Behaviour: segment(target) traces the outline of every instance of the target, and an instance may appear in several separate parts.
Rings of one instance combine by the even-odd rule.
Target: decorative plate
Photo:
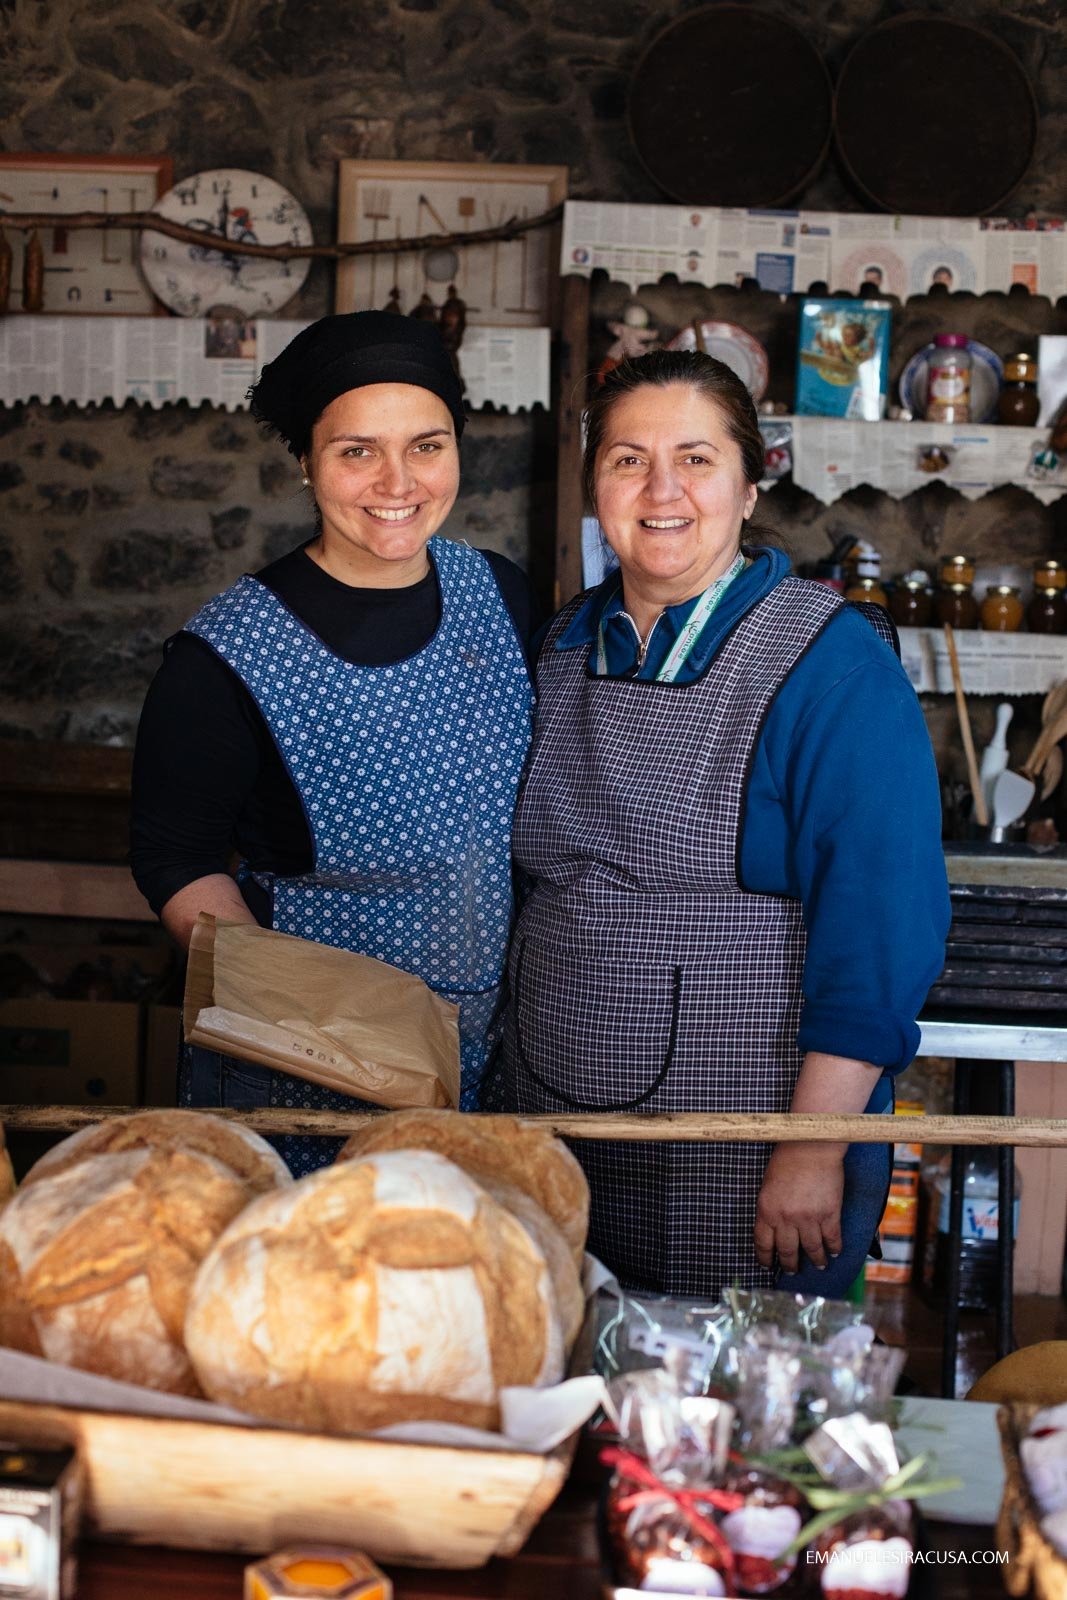
[[[765,395],[769,379],[769,364],[766,349],[747,330],[731,322],[698,319],[704,351],[730,367],[748,388],[754,402],[758,403]],[[669,343],[668,348],[678,350],[693,350],[698,348],[695,323],[684,326]]]
[[[968,338],[968,349],[972,359],[970,420],[975,423],[986,423],[995,418],[998,398],[1003,379],[1003,366],[1000,358],[990,348],[975,340]],[[920,421],[925,416],[929,362],[936,348],[932,341],[913,355],[904,369],[899,382],[899,393],[902,406]]]

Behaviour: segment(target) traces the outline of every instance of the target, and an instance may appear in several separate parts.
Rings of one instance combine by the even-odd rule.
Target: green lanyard
[[[674,682],[688,659],[701,633],[729,585],[745,569],[745,557],[740,552],[731,567],[703,592],[655,678],[655,682]],[[607,676],[606,651],[602,613],[597,636],[597,676]]]

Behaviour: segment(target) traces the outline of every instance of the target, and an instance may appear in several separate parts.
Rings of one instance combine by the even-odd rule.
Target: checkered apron
[[[510,960],[511,995],[500,1087],[504,1104],[517,1111],[780,1112],[788,1109],[802,1059],[796,1043],[806,940],[799,901],[744,891],[738,879],[747,779],[766,715],[785,678],[843,604],[832,590],[787,577],[739,621],[701,678],[686,685],[597,677],[588,670],[586,649],[553,649],[581,601],[566,609],[551,630],[539,661],[539,697],[531,762],[520,797],[512,842],[518,864],[535,882],[519,920]],[[751,1240],[756,1204],[771,1145],[575,1141],[592,1190],[591,1247],[630,1288],[714,1298],[728,1285],[769,1286],[773,1275],[757,1265]]]
[[[529,740],[533,695],[522,647],[488,562],[476,550],[438,537],[429,543],[441,590],[441,622],[425,649],[391,666],[352,665],[330,651],[268,588],[249,576],[203,608],[187,627],[209,643],[245,683],[267,723],[303,804],[313,842],[314,867],[299,878],[253,874],[273,894],[273,927],[281,932],[374,957],[420,977],[439,994],[459,1004],[463,1107],[475,1109],[497,1010],[512,909],[510,833],[516,793]],[[358,1110],[362,1103],[284,1073],[273,1072],[270,1104],[305,1109]],[[297,1176],[331,1159],[337,1144],[328,1140],[288,1139],[282,1152]]]

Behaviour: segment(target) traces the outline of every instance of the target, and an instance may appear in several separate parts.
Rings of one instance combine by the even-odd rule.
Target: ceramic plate
[[[766,393],[769,374],[769,365],[766,350],[747,330],[732,322],[703,320],[699,324],[705,352],[728,365],[748,388],[754,402],[758,403]],[[698,348],[694,324],[687,324],[670,342],[667,348],[679,350],[693,350]]]
[[[989,347],[968,338],[968,347],[972,360],[971,385],[971,422],[986,423],[995,418],[999,393],[1003,379],[1002,361]],[[901,405],[919,421],[925,416],[926,406],[929,362],[936,346],[931,342],[915,354],[906,365],[898,384]]]

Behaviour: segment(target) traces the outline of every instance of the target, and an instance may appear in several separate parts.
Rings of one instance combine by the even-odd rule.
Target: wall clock
[[[203,316],[215,305],[234,307],[250,316],[277,313],[300,290],[309,270],[310,260],[266,260],[244,255],[228,255],[211,246],[184,243],[146,229],[141,238],[141,267],[154,292],[169,308],[183,316]],[[151,208],[159,214],[197,230],[222,235],[233,241],[273,245],[287,242],[309,246],[313,241],[310,222],[299,201],[276,181],[258,173],[236,169],[213,169],[196,173],[178,183]]]
[[[88,156],[0,152],[0,210],[45,213],[148,211],[173,181],[170,158]],[[37,229],[44,255],[44,314],[155,315],[160,309],[141,273],[138,237],[131,231],[55,227]],[[13,315],[22,313],[19,291],[26,236],[19,228],[5,231],[12,250],[12,291],[8,308]]]

